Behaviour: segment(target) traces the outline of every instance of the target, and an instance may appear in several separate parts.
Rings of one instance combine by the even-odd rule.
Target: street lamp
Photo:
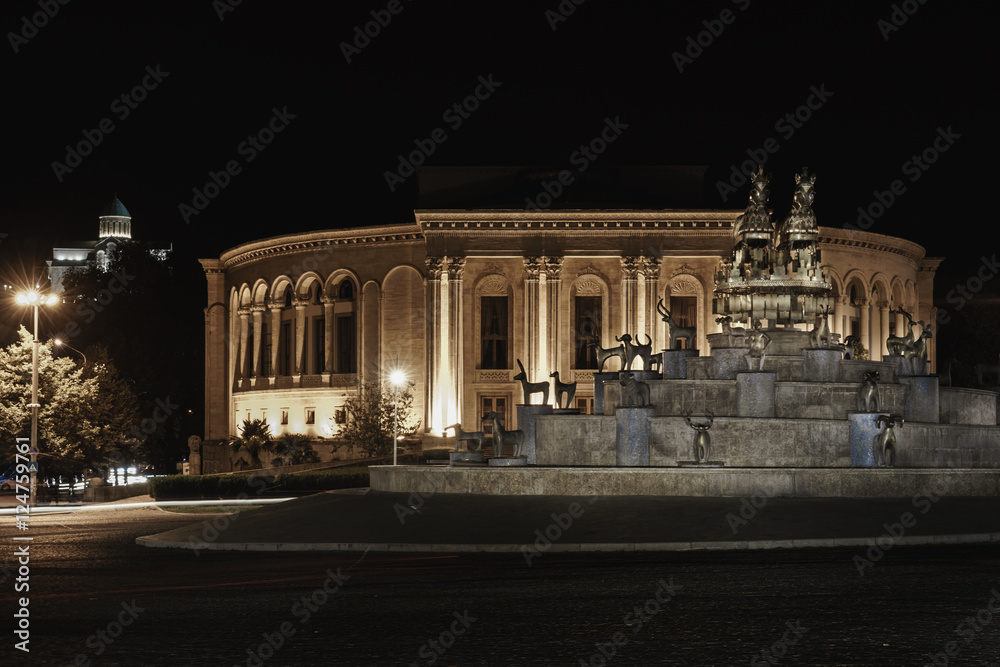
[[[393,450],[393,465],[397,466],[398,424],[398,396],[399,386],[405,382],[405,374],[400,370],[393,370],[390,375],[390,381],[393,385],[395,389],[394,406],[394,427]]]
[[[85,353],[71,346],[67,343],[58,338],[52,339],[55,346],[61,347],[65,347],[81,355],[83,359],[84,368],[87,364],[87,359]]]
[[[30,455],[31,463],[29,505],[35,506],[36,500],[37,456],[38,451],[37,442],[38,414],[38,373],[39,357],[38,320],[38,310],[40,305],[54,305],[58,300],[55,294],[43,295],[36,290],[19,293],[16,297],[17,304],[32,306],[34,323],[32,365],[32,387],[31,416]]]

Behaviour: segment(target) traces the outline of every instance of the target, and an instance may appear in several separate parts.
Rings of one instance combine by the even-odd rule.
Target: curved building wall
[[[705,335],[721,331],[712,312],[713,277],[720,259],[732,249],[732,224],[741,211],[580,211],[442,210],[416,212],[416,224],[310,232],[258,240],[202,261],[208,281],[206,320],[206,441],[228,440],[244,419],[266,418],[274,433],[301,432],[320,439],[335,435],[344,402],[360,377],[381,378],[398,367],[415,386],[414,406],[423,432],[439,436],[450,424],[461,423],[464,430],[482,430],[479,417],[492,409],[504,416],[507,428],[517,428],[513,406],[521,401],[518,361],[532,382],[548,381],[554,371],[562,382],[578,382],[574,407],[591,410],[596,353],[588,343],[610,348],[623,333],[651,342],[654,352],[668,346],[666,327],[656,309],[660,303],[678,323],[695,329],[695,347],[707,351]],[[933,321],[933,275],[939,260],[925,258],[923,248],[906,240],[865,232],[821,227],[820,243],[837,299],[830,327],[837,333],[858,335],[876,360],[881,358],[887,333],[903,331],[903,317],[889,311],[898,307],[927,322]]]

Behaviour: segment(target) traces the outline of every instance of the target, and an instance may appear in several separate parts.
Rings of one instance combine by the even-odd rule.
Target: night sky
[[[545,165],[569,169],[579,147],[597,137],[610,118],[622,131],[592,165],[707,165],[705,207],[744,208],[748,189],[729,190],[732,166],[766,153],[776,217],[783,217],[790,205],[794,174],[804,166],[818,174],[815,208],[821,226],[850,224],[896,181],[897,195],[869,230],[903,236],[925,245],[930,256],[946,256],[938,289],[970,277],[996,248],[992,226],[995,142],[995,3],[908,2],[636,2],[436,3],[404,0],[336,3],[196,2],[70,2],[17,0],[3,3],[0,53],[6,86],[3,196],[0,202],[0,257],[5,283],[41,275],[54,241],[95,238],[99,211],[116,192],[133,215],[133,234],[146,240],[171,241],[184,255],[209,257],[242,242],[293,231],[412,222],[417,202],[416,178],[408,177],[391,190],[385,177],[418,142],[434,144],[425,165]],[[193,193],[228,167],[214,198],[198,201]],[[481,98],[471,113],[453,109],[478,89]],[[84,143],[79,163],[67,152]],[[927,150],[933,164],[912,162]]]

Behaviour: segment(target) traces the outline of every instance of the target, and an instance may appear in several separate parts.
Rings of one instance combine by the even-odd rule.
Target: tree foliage
[[[373,380],[359,380],[356,392],[345,401],[346,423],[340,426],[339,436],[345,440],[352,449],[357,448],[366,456],[384,456],[392,453],[392,448],[396,410],[398,406],[398,427],[400,436],[411,435],[416,432],[419,422],[412,409],[414,384],[412,382],[399,389],[397,403],[395,389]]]
[[[137,423],[136,398],[130,384],[120,376],[113,363],[98,349],[93,350],[94,358],[85,365],[72,359],[53,357],[51,343],[39,344],[38,396],[39,400],[38,439],[41,459],[45,474],[73,474],[106,469],[110,464],[134,462],[139,441],[131,434]],[[7,453],[17,437],[30,437],[33,336],[21,326],[18,342],[0,350],[0,438]]]
[[[269,426],[266,421],[259,419],[245,419],[242,424],[239,435],[233,438],[230,443],[231,452],[239,457],[235,463],[242,469],[262,468],[265,461],[266,456],[274,451],[274,444]]]

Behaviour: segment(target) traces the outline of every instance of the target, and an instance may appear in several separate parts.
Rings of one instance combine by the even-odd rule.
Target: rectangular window
[[[509,398],[508,396],[482,396],[480,401],[481,409],[481,418],[486,416],[489,412],[496,412],[505,430],[510,430],[509,421],[507,417]],[[494,425],[492,420],[482,422],[484,435],[488,438],[492,438],[493,429]]]
[[[336,372],[341,373],[357,373],[356,361],[355,318],[354,313],[336,316],[337,331],[337,365]]]
[[[325,316],[314,317],[314,352],[313,356],[314,364],[314,374],[319,374],[325,372]]]
[[[281,425],[288,425],[289,412],[288,408],[281,408]]]
[[[580,414],[594,414],[594,397],[578,397],[575,399],[576,403],[576,407],[580,412]]]
[[[577,296],[574,300],[575,313],[573,322],[575,351],[573,369],[598,369],[596,349],[587,343],[600,344],[601,320],[601,296]]]
[[[307,408],[305,412],[305,423],[309,425],[315,424],[315,409]]]
[[[504,296],[481,297],[481,352],[480,369],[505,369],[510,367],[508,361],[508,297]]]
[[[696,328],[697,324],[697,297],[689,296],[671,296],[670,301],[670,312],[675,323],[680,327],[685,327]],[[682,342],[678,344],[682,346],[686,345],[686,339]]]

